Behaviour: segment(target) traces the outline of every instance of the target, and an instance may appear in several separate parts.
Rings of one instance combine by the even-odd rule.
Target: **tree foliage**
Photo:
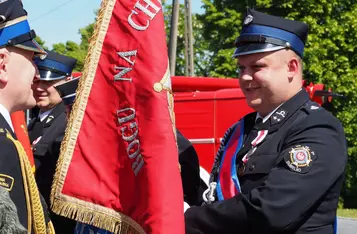
[[[304,56],[304,79],[316,83],[324,83],[335,92],[345,95],[347,100],[335,98],[333,102],[334,109],[332,111],[343,123],[347,137],[349,158],[345,183],[341,195],[345,207],[357,207],[357,201],[355,197],[357,193],[357,143],[356,139],[357,131],[357,98],[356,94],[357,88],[356,76],[357,72],[357,17],[357,2],[350,0],[254,0],[246,1],[224,0],[203,0],[206,11],[203,15],[199,16],[203,26],[203,39],[208,42],[208,50],[213,52],[213,58],[209,66],[210,75],[220,77],[235,77],[235,62],[231,57],[234,50],[233,44],[241,29],[242,16],[247,7],[247,2],[257,10],[283,17],[303,21],[309,24],[310,28]]]
[[[62,43],[54,44],[52,50],[58,53],[72,57],[78,60],[75,68],[74,71],[82,71],[83,69],[84,63],[87,53],[89,45],[89,40],[91,37],[93,33],[94,29],[94,23],[92,23],[85,27],[80,29],[79,32],[81,35],[81,40],[80,44],[78,44],[72,41],[67,41],[66,43]]]
[[[203,26],[201,21],[197,20],[198,14],[192,14],[192,23],[193,39],[194,61],[194,72],[195,76],[208,76],[209,72],[207,69],[208,62],[211,57],[209,52],[207,49],[207,45],[206,41],[202,37],[202,30]],[[176,63],[175,76],[185,76],[185,60],[186,62],[185,53],[185,9],[183,4],[180,4],[179,16],[178,25],[177,42],[176,59]],[[169,43],[171,25],[172,5],[164,5],[163,9],[164,11],[164,16],[166,32],[167,39],[167,43]]]

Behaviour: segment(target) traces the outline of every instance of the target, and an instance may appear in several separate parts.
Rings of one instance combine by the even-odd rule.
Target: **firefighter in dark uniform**
[[[39,54],[42,59],[46,56],[46,52],[34,41],[35,36],[35,32],[30,29],[27,19],[27,13],[23,8],[21,1],[15,0],[0,1],[0,187],[8,191],[11,198],[16,207],[19,221],[28,233],[54,233],[52,225],[49,219],[47,208],[38,190],[32,170],[26,154],[21,144],[17,139],[11,122],[10,113],[27,109],[35,106],[36,102],[32,94],[31,85],[36,75],[37,71],[35,66],[32,61],[34,56]]]
[[[40,77],[34,80],[32,87],[36,101],[36,104],[40,111],[37,117],[31,120],[28,126],[29,137],[32,146],[36,169],[36,181],[40,191],[49,207],[50,205],[50,194],[57,161],[59,156],[58,152],[53,152],[53,145],[62,141],[67,123],[64,103],[55,88],[55,86],[65,82],[71,78],[71,74],[77,60],[51,51],[47,51],[47,56],[45,60],[35,59],[34,61],[39,70]],[[73,232],[74,224],[71,220],[58,216],[51,212],[51,218],[57,233],[68,233]]]
[[[224,234],[235,233],[245,234],[260,233],[333,234],[339,197],[347,160],[346,141],[342,125],[334,116],[317,104],[309,100],[309,96],[302,87],[302,56],[309,26],[304,23],[265,14],[254,10],[248,9],[243,22],[242,30],[235,43],[236,48],[234,55],[238,60],[240,86],[246,97],[248,105],[257,112],[248,114],[226,132],[212,169],[210,190],[207,194],[207,204],[199,207],[191,207],[185,212],[186,233],[220,233]]]

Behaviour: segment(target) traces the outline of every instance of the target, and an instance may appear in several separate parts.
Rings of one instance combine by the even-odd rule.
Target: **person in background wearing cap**
[[[36,173],[36,180],[38,187],[48,206],[50,206],[50,194],[57,161],[59,156],[57,152],[52,151],[54,142],[59,141],[63,139],[67,122],[66,119],[65,106],[61,98],[55,88],[55,86],[65,82],[71,78],[71,74],[77,60],[51,51],[47,51],[47,56],[45,60],[35,59],[34,61],[39,71],[39,77],[34,80],[32,87],[36,101],[36,105],[40,110],[39,115],[31,120],[28,126],[29,137],[31,142],[35,161]],[[51,218],[57,233],[73,233],[74,224],[71,220],[58,216],[51,212]]]
[[[256,111],[247,115],[229,129],[226,133],[216,157],[211,176],[211,188],[206,199],[208,204],[198,207],[191,207],[185,212],[186,233],[226,233],[263,233],[330,234],[334,233],[336,212],[347,159],[347,150],[343,126],[335,117],[316,103],[310,101],[307,93],[302,87],[303,70],[302,65],[303,51],[309,28],[305,23],[289,20],[248,9],[240,35],[235,42],[236,49],[233,57],[238,59],[239,77],[240,86],[246,97],[247,104]]]
[[[61,84],[55,86],[55,88],[58,93],[63,101],[64,104],[66,109],[67,119],[69,118],[69,115],[72,109],[76,96],[76,90],[78,86],[80,77],[76,77],[76,78],[71,79]]]
[[[34,176],[26,154],[20,142],[16,140],[10,116],[13,112],[27,109],[35,106],[36,102],[32,94],[31,85],[36,75],[37,71],[33,61],[35,55],[44,58],[47,53],[38,45],[34,39],[36,35],[34,31],[30,29],[27,19],[27,13],[23,8],[21,1],[17,0],[2,0],[0,3],[0,150],[0,186],[8,192],[11,199],[16,206],[18,218],[21,225],[27,230],[26,233],[54,233],[52,225],[49,219],[47,208],[37,188]]]

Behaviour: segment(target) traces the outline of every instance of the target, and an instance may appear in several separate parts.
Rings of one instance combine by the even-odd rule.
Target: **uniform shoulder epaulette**
[[[308,101],[303,107],[302,110],[306,112],[308,114],[309,114],[319,111],[323,109],[320,105],[312,101]]]

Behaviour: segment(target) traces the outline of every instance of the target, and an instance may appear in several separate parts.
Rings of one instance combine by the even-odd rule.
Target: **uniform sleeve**
[[[296,229],[320,201],[335,183],[342,180],[347,160],[347,153],[345,139],[342,126],[336,119],[325,114],[315,114],[314,117],[306,117],[298,124],[293,126],[288,133],[275,166],[271,171],[267,179],[263,184],[244,195],[240,194],[230,199],[201,207],[192,207],[185,212],[186,233],[274,233]]]
[[[18,159],[13,157],[17,157],[17,151],[14,145],[5,135],[0,135],[0,176],[2,179],[2,183],[0,183],[0,187],[1,186],[10,191],[11,191],[13,187],[16,182],[15,178],[14,178],[17,171],[17,167],[20,166],[15,162],[18,162]]]

